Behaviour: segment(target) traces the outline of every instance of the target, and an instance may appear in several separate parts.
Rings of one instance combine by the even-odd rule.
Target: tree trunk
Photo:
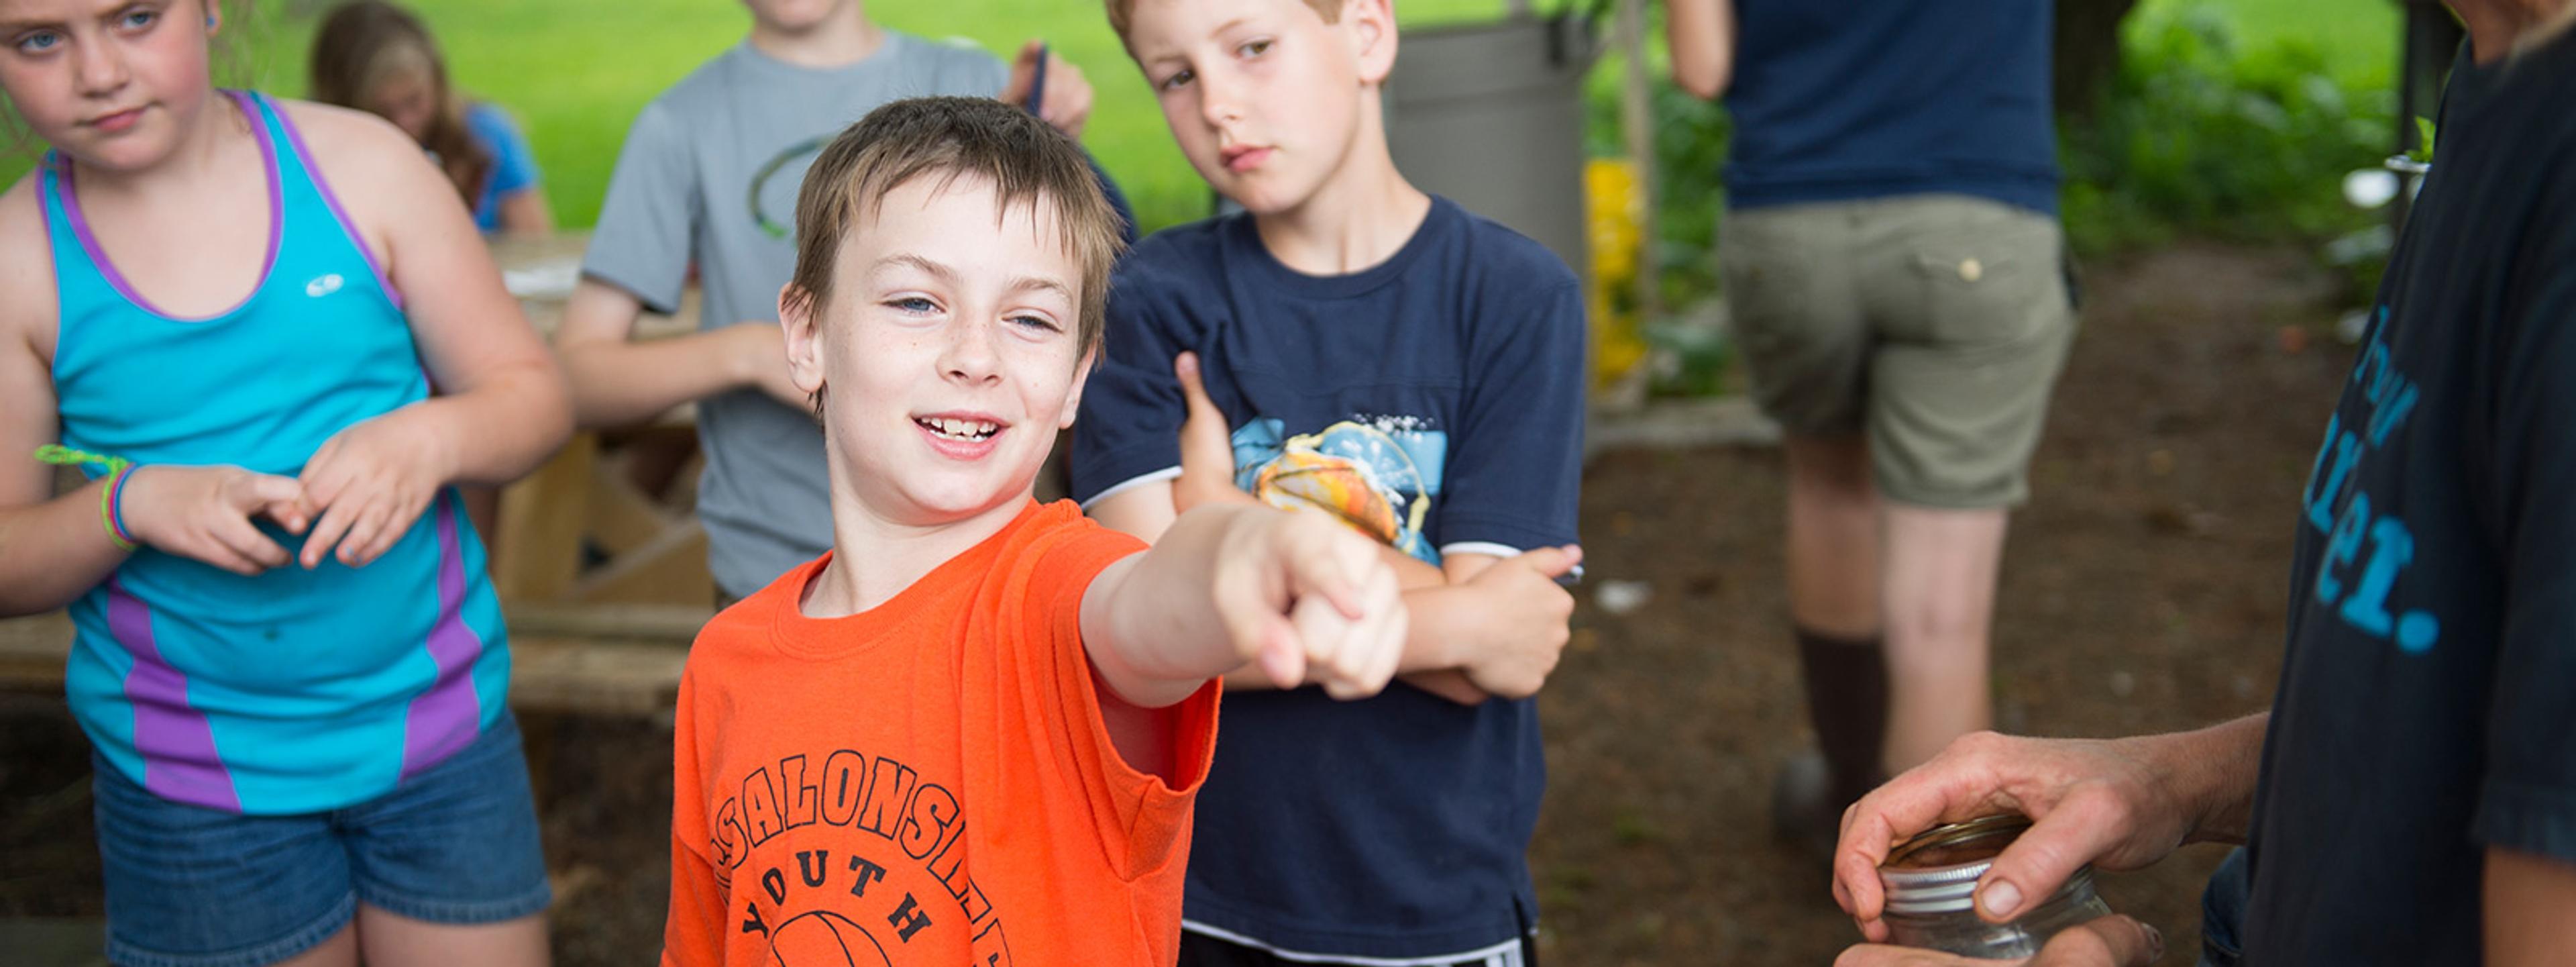
[[[2120,26],[2139,0],[2060,0],[2056,3],[2053,90],[2058,114],[2078,118],[2090,117],[2120,70],[2122,51]]]

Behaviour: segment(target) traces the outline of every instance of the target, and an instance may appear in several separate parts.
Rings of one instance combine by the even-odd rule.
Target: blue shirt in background
[[[492,158],[492,166],[472,204],[472,211],[477,227],[486,234],[499,230],[499,204],[508,197],[536,186],[540,173],[534,155],[523,134],[505,111],[494,105],[479,102],[469,105],[464,116],[468,133]]]
[[[1734,124],[1724,179],[1731,208],[1851,200],[1921,193],[1964,193],[2051,214],[2057,211],[2058,175],[2051,103],[2052,5],[2046,0],[1737,0],[1738,36],[1733,77],[1725,102]]]
[[[1438,198],[1413,238],[1381,265],[1328,278],[1297,273],[1268,254],[1248,216],[1228,216],[1156,233],[1121,262],[1111,292],[1104,360],[1085,390],[1071,461],[1073,495],[1087,504],[1126,486],[1176,477],[1184,402],[1171,366],[1181,350],[1199,352],[1208,391],[1231,425],[1238,485],[1271,503],[1325,511],[1431,565],[1454,553],[1509,554],[1575,541],[1586,367],[1585,316],[1577,278],[1543,246]],[[1372,699],[1338,703],[1314,688],[1228,694],[1215,763],[1200,797],[1184,910],[1187,929],[1296,954],[1413,959],[1478,951],[1515,939],[1536,916],[1525,856],[1545,782],[1535,702],[1495,700],[1470,709],[1399,683]]]

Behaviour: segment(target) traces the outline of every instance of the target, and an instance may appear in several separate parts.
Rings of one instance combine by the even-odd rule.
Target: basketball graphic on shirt
[[[771,935],[770,967],[891,967],[889,959],[875,939],[852,920],[828,911],[815,911],[799,915],[780,925]]]

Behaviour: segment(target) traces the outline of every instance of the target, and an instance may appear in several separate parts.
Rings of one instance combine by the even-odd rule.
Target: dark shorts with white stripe
[[[1358,964],[1373,967],[1537,967],[1534,934],[1488,949],[1460,955],[1458,959],[1424,958],[1342,957],[1275,951],[1228,941],[1187,929],[1182,932],[1179,967],[1306,967],[1310,965]]]

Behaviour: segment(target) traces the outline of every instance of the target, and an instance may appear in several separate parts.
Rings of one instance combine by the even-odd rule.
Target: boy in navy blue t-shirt
[[[1253,501],[1325,511],[1382,540],[1408,580],[1407,687],[1344,705],[1311,688],[1260,692],[1259,675],[1231,675],[1216,762],[1201,797],[1184,913],[1183,963],[1521,963],[1535,908],[1525,857],[1545,779],[1533,694],[1557,661],[1572,598],[1552,580],[1574,566],[1586,330],[1577,278],[1540,245],[1409,185],[1389,157],[1378,103],[1397,43],[1388,0],[1110,0],[1110,18],[1146,75],[1184,152],[1207,180],[1248,212],[1158,233],[1125,258],[1111,289],[1106,356],[1075,427],[1072,492],[1103,523],[1152,540],[1180,509],[1205,501]]]

